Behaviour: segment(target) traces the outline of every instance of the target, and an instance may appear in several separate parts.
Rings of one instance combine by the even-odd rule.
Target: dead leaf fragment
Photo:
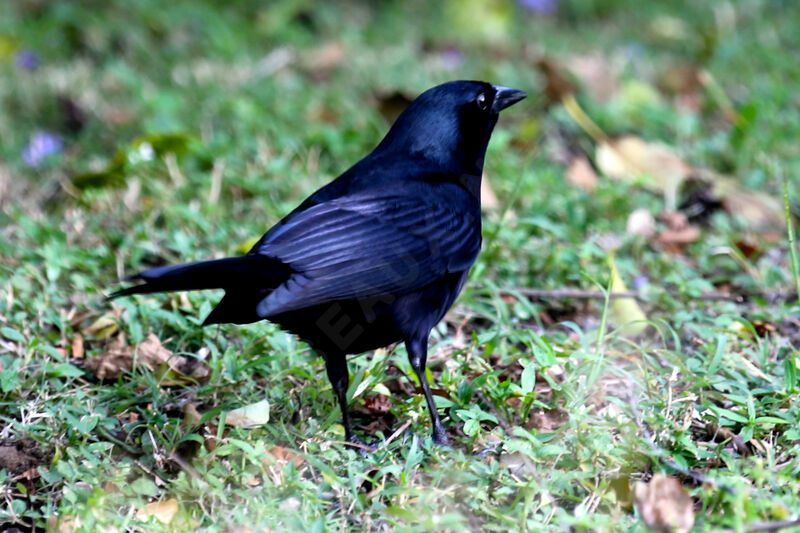
[[[726,211],[733,216],[738,216],[745,220],[749,226],[757,229],[780,228],[785,226],[783,205],[779,199],[762,192],[746,189],[735,180],[726,176],[712,175],[712,194],[720,199]]]
[[[565,61],[566,68],[580,81],[583,88],[598,102],[608,102],[616,93],[619,86],[619,68],[610,58],[604,57],[598,54],[572,56]]]
[[[290,462],[294,463],[295,467],[299,468],[306,462],[302,457],[283,447],[275,445],[267,451],[268,457],[265,457],[263,462],[266,464],[272,464],[276,463],[281,466],[282,466]]]
[[[611,318],[618,327],[621,335],[627,337],[635,337],[644,332],[648,325],[646,316],[635,298],[616,298],[611,301]],[[620,276],[614,262],[613,255],[610,255],[608,260],[611,273],[611,292],[629,292]]]
[[[266,399],[262,401],[247,405],[241,407],[228,412],[225,418],[225,423],[232,426],[244,428],[253,428],[261,426],[265,424],[269,421],[270,405]]]
[[[536,65],[541,73],[545,78],[545,86],[544,93],[549,103],[560,103],[569,94],[574,93],[574,86],[565,73],[561,65],[551,58],[543,57],[537,61]]]
[[[325,79],[337,68],[344,62],[346,55],[346,48],[340,41],[330,41],[311,50],[303,55],[302,60],[302,65],[309,73],[313,79],[320,81]]]
[[[687,217],[683,213],[675,211],[664,211],[659,215],[659,219],[667,224],[667,228],[660,232],[656,238],[657,242],[666,246],[668,250],[678,254],[682,251],[682,246],[697,241],[700,237],[700,231],[698,227],[690,224]]]
[[[136,513],[137,520],[146,521],[153,517],[157,519],[161,523],[165,525],[169,525],[177,513],[179,508],[178,501],[174,497],[166,500],[152,502],[146,505]]]
[[[551,409],[538,409],[532,410],[528,418],[527,429],[534,429],[544,433],[553,433],[565,425],[569,418],[569,413],[560,407],[556,407]]]
[[[201,380],[210,376],[210,368],[204,363],[195,358],[173,355],[172,351],[164,347],[156,335],[151,333],[137,346],[126,345],[124,335],[120,332],[108,345],[105,352],[86,360],[86,365],[99,379],[115,378],[123,372],[132,370],[134,366],[143,366],[153,371],[161,369],[165,373],[161,382],[164,385],[171,385],[189,380]]]
[[[644,522],[648,528],[658,531],[687,533],[691,529],[694,523],[693,504],[692,499],[676,478],[659,474],[655,474],[649,483],[637,482],[635,486],[634,495],[636,506]]]
[[[71,345],[71,354],[73,358],[79,359],[84,357],[84,341],[83,337],[80,333],[76,333],[72,340]]]
[[[111,312],[113,313],[106,313],[97,318],[94,322],[82,330],[84,336],[94,337],[98,339],[106,339],[115,333],[119,327],[117,322],[118,314]]]
[[[596,163],[599,169],[610,178],[620,181],[641,183],[646,188],[664,194],[667,209],[675,211],[677,204],[677,195],[680,185],[692,173],[692,168],[677,156],[672,148],[662,143],[648,142],[636,136],[626,136],[600,142],[596,150]]]
[[[581,154],[573,158],[568,167],[566,173],[567,180],[570,184],[583,190],[589,192],[593,191],[597,187],[598,181],[598,176],[594,169],[586,157]]]
[[[199,423],[202,418],[196,407],[191,403],[186,403],[183,410],[184,414],[184,417],[182,421],[181,428],[185,431],[199,424]]]

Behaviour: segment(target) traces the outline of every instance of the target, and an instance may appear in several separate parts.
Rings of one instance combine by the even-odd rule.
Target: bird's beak
[[[518,102],[526,97],[527,93],[521,90],[509,87],[494,85],[495,95],[493,106],[493,111],[497,113],[506,108]]]

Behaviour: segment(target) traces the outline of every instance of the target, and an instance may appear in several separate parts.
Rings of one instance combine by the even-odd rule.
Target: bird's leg
[[[347,397],[347,391],[349,384],[349,377],[345,355],[332,355],[326,354],[325,357],[327,374],[341,409],[346,441],[352,443],[363,446],[361,440],[355,435],[348,410]]]
[[[406,345],[410,363],[412,368],[417,376],[422,387],[432,420],[433,432],[432,436],[434,444],[441,445],[445,445],[449,444],[448,438],[444,426],[441,421],[435,405],[425,372],[427,356],[427,336],[415,337],[406,340]]]

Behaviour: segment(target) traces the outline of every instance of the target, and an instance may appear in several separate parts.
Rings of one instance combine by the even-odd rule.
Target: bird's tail
[[[253,287],[261,289],[275,288],[287,278],[291,272],[289,267],[277,260],[256,254],[244,256],[152,268],[127,278],[125,281],[138,281],[142,283],[116,291],[108,296],[107,300],[129,295],[188,290],[217,289],[235,290],[241,288]]]

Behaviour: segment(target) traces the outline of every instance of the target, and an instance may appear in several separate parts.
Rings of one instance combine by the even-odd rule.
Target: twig
[[[568,288],[550,289],[536,289],[523,288],[512,290],[499,290],[501,294],[514,296],[521,295],[531,298],[538,299],[606,299],[606,293],[602,291],[596,291]],[[757,291],[742,293],[732,293],[713,291],[709,291],[696,296],[687,296],[686,299],[702,301],[728,301],[736,303],[745,303],[749,298],[762,297],[770,301],[784,300],[789,301],[795,299],[794,291],[778,292],[761,292]],[[643,302],[648,301],[642,293],[634,291],[614,292],[608,293],[609,299],[632,298]],[[679,297],[683,296],[678,290],[662,289],[665,293],[673,297]]]
[[[745,530],[750,532],[773,531],[777,531],[783,529],[800,525],[800,517],[794,517],[796,518],[786,520],[769,522],[755,522],[747,525]],[[725,529],[720,533],[732,533],[737,530],[731,529]]]
[[[375,448],[369,446],[364,444],[360,443],[345,441],[334,440],[328,442],[331,444],[339,444],[352,447],[358,448],[370,453],[375,451]]]
[[[381,445],[385,448],[403,432],[411,425],[411,420],[409,419],[400,427],[395,431],[386,439],[384,441]]]

